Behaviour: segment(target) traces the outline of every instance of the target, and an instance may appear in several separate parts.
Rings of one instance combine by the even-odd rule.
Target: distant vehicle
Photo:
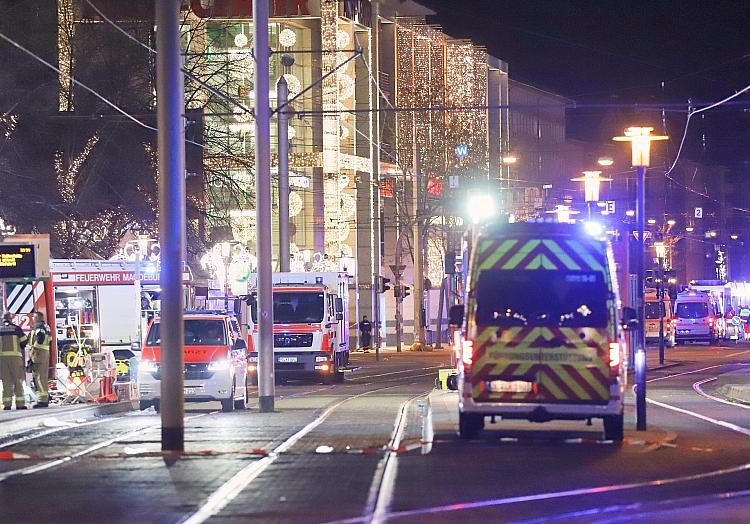
[[[619,301],[611,249],[606,241],[591,236],[582,227],[566,224],[536,223],[518,223],[494,226],[478,231],[473,238],[465,290],[465,306],[455,306],[451,311],[451,322],[462,326],[458,340],[459,431],[461,438],[473,438],[482,430],[487,416],[543,422],[555,419],[603,419],[605,439],[623,440],[623,406],[627,358],[618,305]],[[634,310],[626,309],[629,322],[635,317]]]
[[[663,332],[666,346],[670,347],[674,347],[675,343],[675,321],[671,301],[668,295],[665,294],[663,301],[663,306],[660,311],[660,304],[657,291],[649,289],[645,294],[646,342],[659,341],[660,319],[663,318]]]
[[[238,323],[234,317],[222,312],[199,311],[191,312],[184,313],[184,397],[186,402],[220,401],[223,412],[229,412],[235,409],[245,409],[248,397],[247,378],[247,346],[241,335]],[[156,317],[150,325],[138,367],[138,377],[140,401],[140,408],[145,409],[152,405],[159,411],[161,398],[160,350],[161,340],[161,327],[160,318]]]
[[[704,341],[710,344],[715,344],[719,338],[724,336],[718,321],[722,317],[713,296],[710,292],[695,290],[690,290],[679,293],[675,301],[676,333],[676,344],[680,344],[689,341]]]
[[[274,273],[273,278],[273,299],[275,375],[280,379],[311,378],[327,382],[342,380],[345,367],[349,365],[349,278],[346,273],[330,272],[305,272],[301,273]],[[251,293],[249,297],[250,307],[250,317],[248,327],[250,374],[252,382],[257,384],[258,337],[256,293]]]

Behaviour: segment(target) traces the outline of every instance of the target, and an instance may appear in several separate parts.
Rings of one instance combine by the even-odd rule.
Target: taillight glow
[[[473,341],[469,340],[462,340],[462,360],[465,366],[470,367],[473,362]]]
[[[620,352],[620,344],[617,342],[611,342],[609,346],[610,368],[619,368],[621,359]]]

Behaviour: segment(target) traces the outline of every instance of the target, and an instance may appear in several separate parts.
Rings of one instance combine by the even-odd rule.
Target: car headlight
[[[154,373],[158,372],[159,366],[157,362],[153,361],[144,360],[139,363],[138,367],[139,371],[146,373]]]
[[[208,371],[221,371],[229,369],[229,361],[223,359],[221,360],[211,361],[208,366]]]

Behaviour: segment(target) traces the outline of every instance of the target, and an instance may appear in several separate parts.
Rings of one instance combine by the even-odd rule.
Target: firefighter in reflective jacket
[[[29,343],[31,347],[30,354],[30,359],[32,363],[32,374],[37,394],[38,402],[33,408],[44,408],[48,407],[48,383],[50,352],[50,348],[52,340],[49,327],[44,323],[44,314],[41,312],[35,312],[35,324],[30,336]]]
[[[0,327],[0,379],[3,385],[2,396],[3,410],[10,410],[15,396],[16,409],[26,409],[23,385],[25,380],[24,349],[27,342],[27,337],[20,327],[12,323],[12,315],[7,311],[3,316],[3,321]]]

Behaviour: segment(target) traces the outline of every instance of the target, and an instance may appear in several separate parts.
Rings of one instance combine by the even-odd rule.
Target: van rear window
[[[661,308],[661,314],[659,314],[660,309],[659,306],[659,302],[651,302],[647,301],[645,304],[645,319],[658,319],[662,317],[666,316],[666,308],[664,307]]]
[[[476,323],[481,326],[550,326],[573,327],[607,327],[609,289],[603,272],[531,270],[486,270],[481,272],[473,292],[476,299]]]
[[[679,302],[676,307],[676,316],[680,318],[691,319],[703,318],[708,316],[708,304],[705,302]]]

